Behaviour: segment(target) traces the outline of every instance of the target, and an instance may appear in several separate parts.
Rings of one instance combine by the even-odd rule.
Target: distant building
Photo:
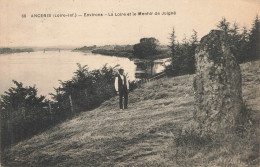
[[[163,60],[157,60],[150,62],[152,61],[140,60],[135,60],[134,63],[136,65],[135,76],[136,78],[143,79],[143,78],[147,79],[152,76],[160,72],[161,72],[160,67],[161,66],[163,65],[165,61]]]

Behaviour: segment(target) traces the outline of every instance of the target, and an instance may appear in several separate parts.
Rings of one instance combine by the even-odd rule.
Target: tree
[[[197,30],[196,32],[193,28],[193,33],[190,40],[189,59],[188,63],[189,65],[188,73],[194,73],[196,68],[195,52],[199,42],[198,43]]]
[[[252,28],[250,32],[249,39],[248,53],[251,60],[255,59],[259,59],[260,55],[259,56],[260,40],[260,31],[259,33],[260,29],[260,25],[258,17],[258,15],[257,15],[254,21]]]
[[[225,17],[223,17],[221,21],[219,21],[218,25],[217,23],[217,28],[220,28],[218,29],[223,30],[227,35],[230,31],[230,22],[227,21]]]
[[[222,20],[218,23],[217,27],[221,30],[225,32],[225,41],[228,46],[229,46],[232,53],[235,57],[239,63],[241,63],[250,59],[252,59],[249,57],[253,57],[249,54],[250,46],[254,45],[253,44],[254,42],[251,44],[249,44],[249,36],[246,27],[244,27],[243,26],[241,34],[240,31],[241,31],[239,25],[235,22],[231,27],[231,23],[229,22],[224,18],[222,18]]]
[[[247,61],[249,56],[248,53],[249,50],[248,46],[249,38],[249,34],[247,29],[245,26],[242,28],[242,32],[239,34],[235,36],[237,36],[236,40],[237,39],[235,43],[234,44],[233,50],[232,50],[235,56],[239,63],[241,63]]]
[[[157,48],[159,44],[159,41],[156,39],[152,37],[153,38],[144,38],[140,39],[140,43],[134,45],[133,49],[133,53],[134,57],[142,59],[147,59],[145,58],[153,59],[154,56],[158,53]]]
[[[171,52],[171,53],[172,58],[175,54],[175,44],[176,40],[175,42],[176,35],[175,37],[175,30],[173,26],[172,33],[170,35],[170,45],[168,47],[170,48]]]
[[[21,82],[13,81],[16,87],[12,87],[7,90],[4,95],[1,95],[0,105],[1,107],[1,130],[2,134],[1,139],[1,145],[5,147],[15,143],[35,134],[49,125],[50,125],[49,120],[49,114],[45,107],[48,105],[45,101],[45,97],[43,96],[37,97],[37,90],[34,85],[34,87],[29,86],[25,88]]]
[[[186,74],[190,73],[190,74],[195,72],[195,50],[197,46],[198,42],[197,36],[197,32],[194,30],[193,29],[193,34],[189,40],[185,37],[187,36],[184,37],[181,44],[178,41],[176,44],[175,37],[175,31],[173,28],[173,30],[170,37],[170,43],[169,47],[171,50],[171,59],[172,57],[171,65],[167,67],[166,68],[166,72],[168,76],[173,76]]]
[[[168,76],[174,75],[173,74],[175,70],[176,72],[176,68],[178,68],[178,63],[177,65],[178,60],[177,60],[178,58],[176,54],[176,49],[179,45],[180,44],[176,44],[176,41],[175,30],[173,26],[172,33],[170,35],[170,44],[168,46],[171,51],[171,64],[168,66],[166,66],[166,70],[165,70]]]
[[[226,41],[229,46],[231,50],[231,51],[239,63],[242,62],[243,56],[243,50],[246,48],[243,48],[243,42],[247,42],[246,41],[242,41],[243,37],[242,38],[242,34],[239,33],[240,28],[238,24],[238,23],[234,22],[236,23],[233,23],[232,27],[230,26],[228,30],[228,34],[226,34],[227,40],[228,41]]]

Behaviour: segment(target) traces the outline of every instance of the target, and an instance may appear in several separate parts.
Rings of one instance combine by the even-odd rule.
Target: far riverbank
[[[121,51],[107,50],[100,49],[96,50],[74,50],[72,51],[77,52],[90,53],[90,52],[94,54],[98,54],[107,56],[111,56],[122,57],[131,59],[135,58],[132,52]],[[170,54],[166,53],[161,53],[159,54],[154,56],[153,58],[154,60],[161,59],[169,58],[171,57]]]
[[[26,52],[31,53],[29,52],[33,52],[35,51],[31,48],[0,48],[0,54],[8,54],[17,53]]]

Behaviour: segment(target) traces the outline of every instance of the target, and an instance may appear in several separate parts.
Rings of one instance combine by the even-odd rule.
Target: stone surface
[[[194,116],[195,120],[199,123],[203,130],[203,132],[208,132],[208,131],[216,133],[223,132],[223,130],[227,130],[232,128],[236,124],[237,120],[241,115],[243,109],[242,88],[242,80],[240,68],[235,58],[232,54],[227,43],[225,41],[225,35],[223,31],[217,30],[212,30],[210,33],[202,38],[199,46],[197,47],[195,56],[196,60],[196,74],[194,79],[195,103],[195,109]]]

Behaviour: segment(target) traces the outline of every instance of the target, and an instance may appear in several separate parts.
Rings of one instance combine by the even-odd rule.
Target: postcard
[[[208,166],[256,166],[260,164],[259,151],[259,110],[259,88],[260,42],[259,29],[260,0],[254,0],[122,0],[47,0],[43,1],[31,0],[0,0],[0,74],[1,148],[1,166]]]

